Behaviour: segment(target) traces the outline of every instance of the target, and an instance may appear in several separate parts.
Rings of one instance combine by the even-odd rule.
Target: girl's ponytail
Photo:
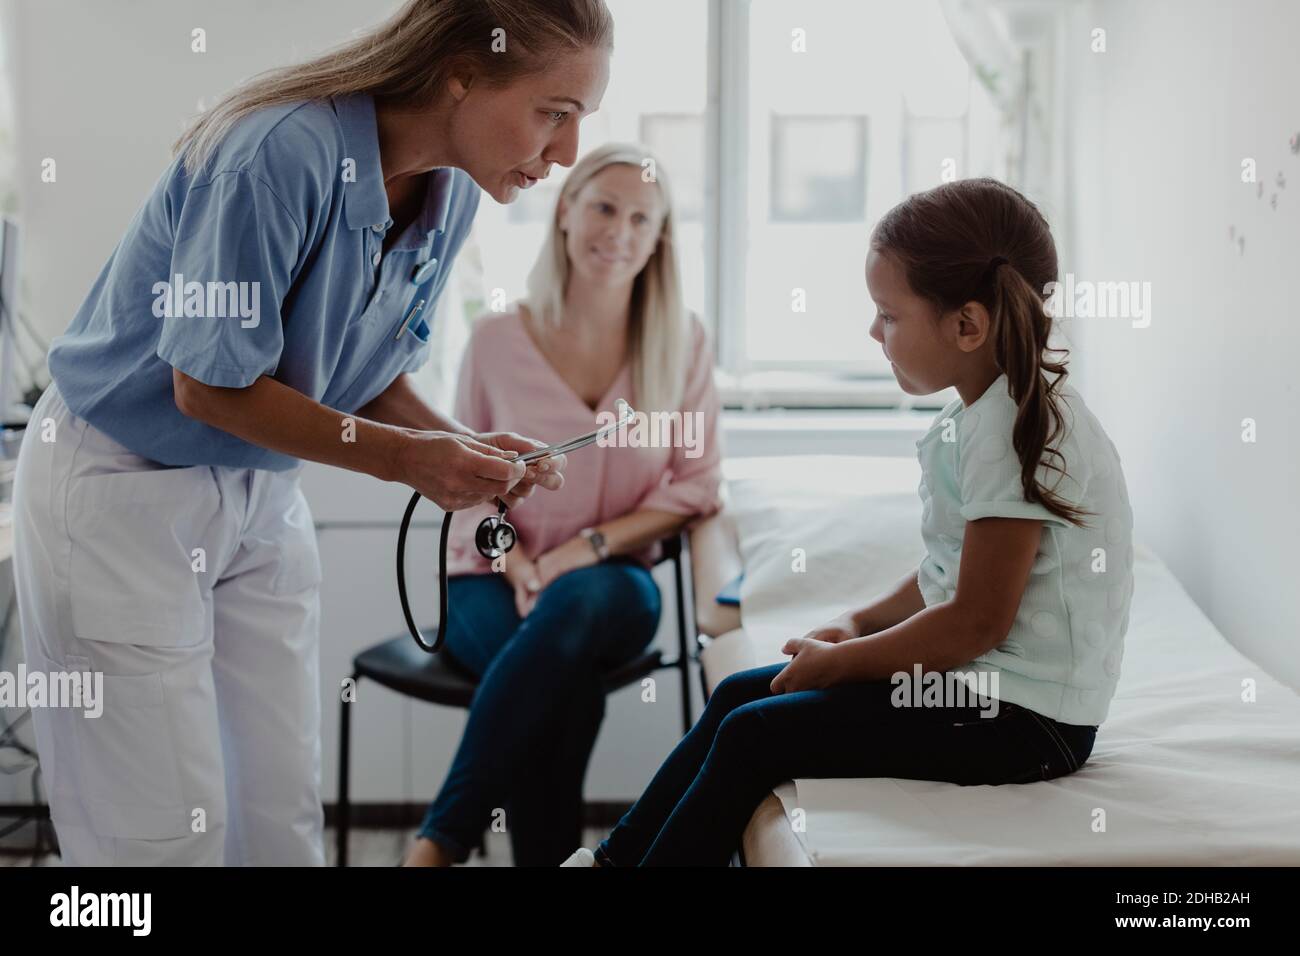
[[[1021,464],[1021,482],[1026,500],[1040,504],[1055,515],[1078,525],[1087,514],[1039,483],[1037,473],[1039,465],[1066,476],[1064,457],[1052,445],[1064,427],[1058,400],[1058,392],[1068,373],[1064,362],[1049,361],[1044,351],[1059,351],[1045,347],[1052,321],[1042,298],[1008,260],[993,263],[991,314],[993,321],[995,359],[1008,378],[1010,394],[1018,409],[1013,430],[1013,446]],[[1044,372],[1053,376],[1049,382]]]
[[[1058,393],[1067,375],[1066,362],[1049,360],[1044,353],[1067,351],[1047,347],[1052,321],[1046,307],[1047,288],[1057,279],[1057,255],[1048,224],[1037,208],[1018,191],[994,179],[958,180],[909,197],[882,217],[872,234],[871,247],[895,259],[903,268],[914,292],[934,303],[941,314],[960,309],[970,301],[980,302],[990,313],[994,360],[1008,378],[1010,395],[1018,407],[1012,442],[1019,459],[1024,497],[1074,525],[1082,524],[1086,512],[1071,505],[1068,501],[1037,481],[1039,465],[1066,476],[1065,461],[1053,444],[1064,428]]]

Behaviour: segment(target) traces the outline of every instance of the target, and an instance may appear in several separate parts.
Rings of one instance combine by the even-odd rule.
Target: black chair
[[[477,687],[476,678],[457,666],[442,654],[430,655],[417,648],[409,635],[402,632],[354,656],[352,677],[355,685],[364,677],[398,693],[434,704],[468,709]],[[662,651],[651,650],[607,673],[604,677],[606,693],[612,692],[639,681],[655,671],[674,668],[679,671],[681,686],[683,734],[689,731],[693,725],[689,676],[691,636],[688,632],[687,594],[683,564],[686,536],[680,533],[661,541],[662,555],[660,562],[671,560],[674,564],[678,641],[676,659],[665,660]],[[351,809],[349,798],[350,711],[353,704],[343,701],[341,707],[336,824],[337,836],[337,866],[346,866]]]

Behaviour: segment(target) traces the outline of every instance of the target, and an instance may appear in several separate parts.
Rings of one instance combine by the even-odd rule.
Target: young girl
[[[882,776],[946,781],[963,785],[1025,783],[1071,774],[1086,762],[1116,686],[1132,590],[1132,516],[1116,449],[1074,389],[1065,385],[1066,366],[1045,356],[1051,321],[1044,300],[1057,275],[1057,256],[1047,223],[1033,204],[1001,182],[984,179],[954,182],[911,197],[885,215],[873,233],[866,265],[867,286],[878,311],[869,333],[881,344],[902,389],[921,396],[952,386],[961,397],[943,410],[917,446],[922,472],[922,532],[926,553],[918,569],[868,606],[850,611],[782,648],[792,661],[735,674],[717,685],[700,720],[661,766],[646,791],[595,851],[578,850],[566,866],[727,865],[757,804],[786,779]],[[953,694],[936,706],[917,706],[890,676],[914,670],[961,673],[990,690],[989,708]]]

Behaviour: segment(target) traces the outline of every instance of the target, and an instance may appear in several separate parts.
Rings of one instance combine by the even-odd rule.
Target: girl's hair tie
[[[1001,256],[994,256],[989,261],[979,281],[980,288],[988,287],[992,287],[997,275],[998,267],[1004,264],[1009,264],[1009,260]]]

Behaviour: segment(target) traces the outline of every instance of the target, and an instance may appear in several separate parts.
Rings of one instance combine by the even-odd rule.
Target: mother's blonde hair
[[[204,165],[237,120],[256,110],[275,105],[364,92],[407,106],[424,106],[432,103],[454,69],[467,69],[489,86],[506,86],[520,78],[545,71],[555,54],[589,48],[613,48],[613,22],[604,0],[410,0],[385,23],[341,47],[304,63],[270,71],[256,76],[199,116],[174,144],[174,151],[183,151],[186,169],[192,174]]]
[[[572,207],[579,193],[598,173],[613,165],[629,165],[642,170],[643,179],[652,170],[665,211],[656,248],[634,281],[629,314],[628,343],[633,388],[632,405],[639,411],[679,411],[684,388],[690,330],[683,304],[674,236],[672,193],[662,165],[643,145],[611,142],[594,149],[577,162],[565,180],[543,248],[527,279],[527,297],[522,301],[542,323],[556,329],[562,316],[570,269],[564,236],[560,229],[560,204]]]

